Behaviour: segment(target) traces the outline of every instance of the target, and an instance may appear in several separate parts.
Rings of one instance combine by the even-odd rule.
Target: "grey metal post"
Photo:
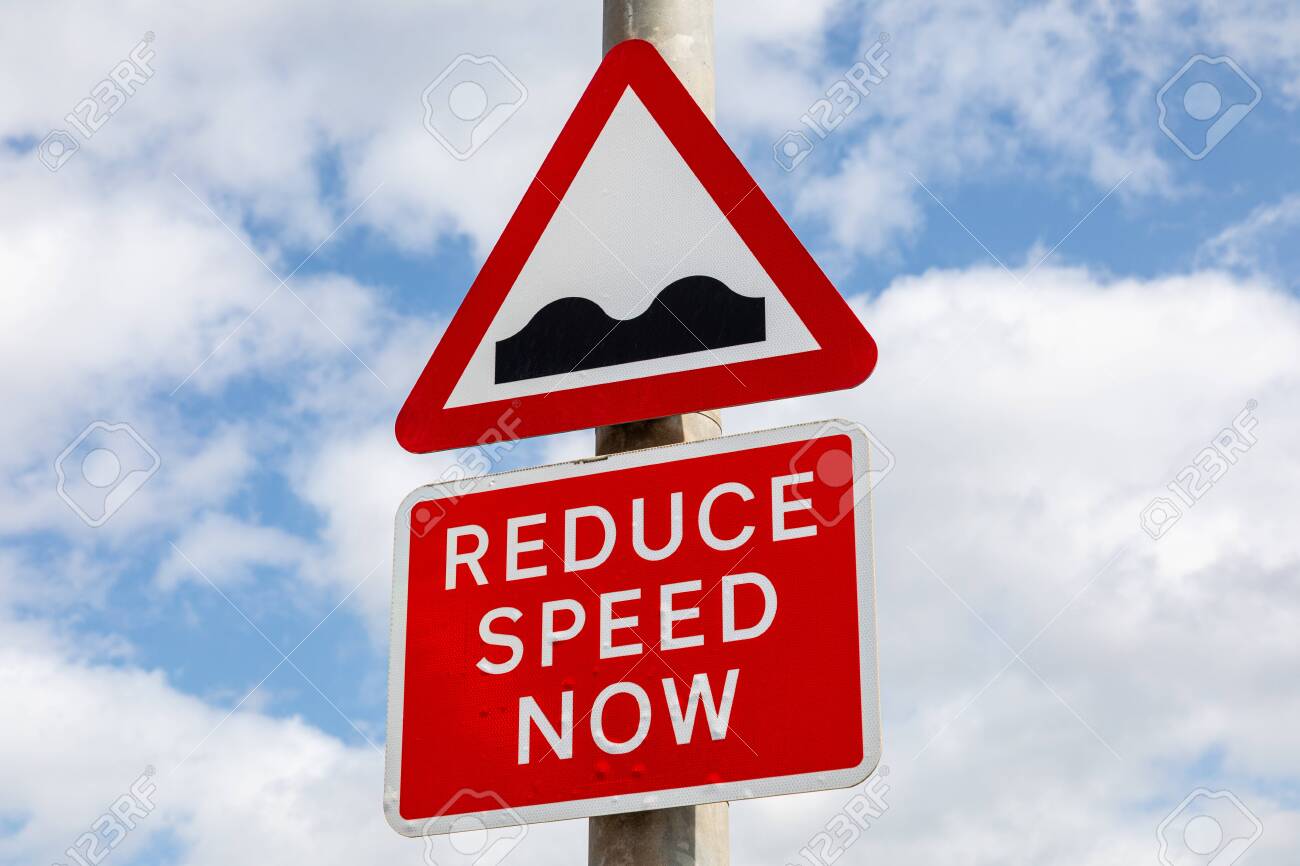
[[[728,803],[724,802],[692,807],[681,807],[596,817],[589,820],[589,866],[727,866],[729,859]],[[603,0],[603,51],[608,52],[618,41],[641,38],[654,44],[708,116],[714,118],[713,25],[713,0]],[[721,434],[720,412],[708,411],[596,428],[596,453],[603,454],[715,437]]]
[[[603,0],[603,51],[607,52],[616,44],[627,39],[643,39],[655,45],[710,119],[715,115],[713,56],[713,0]],[[721,412],[709,411],[596,428],[596,450],[598,455],[715,437],[721,434]]]

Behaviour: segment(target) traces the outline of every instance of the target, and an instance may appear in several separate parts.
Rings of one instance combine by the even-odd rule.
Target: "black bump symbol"
[[[498,384],[698,352],[765,341],[765,299],[742,296],[715,278],[698,275],[681,278],[667,285],[641,315],[625,320],[612,319],[597,303],[582,297],[559,298],[540,309],[519,332],[495,343],[495,380]]]

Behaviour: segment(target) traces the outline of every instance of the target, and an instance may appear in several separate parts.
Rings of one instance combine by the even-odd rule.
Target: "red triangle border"
[[[863,382],[874,368],[878,352],[872,338],[657,51],[648,41],[628,40],[614,47],[605,57],[479,273],[398,415],[395,432],[402,447],[420,453],[473,445],[505,422],[512,436],[527,437],[848,388]],[[820,345],[818,350],[452,408],[443,406],[621,97],[630,86]]]

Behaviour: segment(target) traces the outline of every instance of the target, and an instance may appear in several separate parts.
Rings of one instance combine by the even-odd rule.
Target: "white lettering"
[[[635,551],[645,561],[660,561],[674,553],[680,545],[683,537],[682,520],[682,493],[678,491],[670,495],[670,530],[669,539],[665,545],[657,549],[650,548],[646,543],[645,501],[642,497],[634,499],[632,505],[632,540]]]
[[[635,627],[639,621],[639,616],[613,617],[613,605],[618,602],[639,599],[642,591],[638,588],[604,593],[600,597],[600,648],[599,657],[602,659],[634,655],[642,651],[642,644],[638,642],[616,646],[613,643],[613,631],[621,629]]]
[[[523,613],[514,607],[502,607],[488,611],[480,621],[479,634],[484,643],[490,646],[508,647],[511,651],[511,655],[505,662],[495,663],[490,661],[484,656],[476,663],[477,667],[486,673],[495,675],[507,673],[516,668],[522,658],[524,648],[521,639],[514,635],[492,632],[491,625],[496,619],[507,618],[517,623]]]
[[[650,724],[650,708],[648,695],[638,684],[626,682],[615,682],[602,690],[597,696],[591,712],[591,732],[596,745],[607,754],[625,754],[637,748],[646,738]],[[628,694],[634,698],[638,706],[638,724],[636,730],[630,738],[622,742],[614,742],[605,735],[603,724],[603,715],[606,704],[615,694]]]
[[[787,540],[816,535],[817,527],[813,524],[797,527],[786,527],[785,515],[793,511],[809,510],[813,507],[810,499],[801,499],[785,500],[785,489],[790,486],[812,482],[814,476],[812,471],[790,475],[774,477],[771,482],[772,516],[772,533],[773,541]]]
[[[579,633],[585,624],[585,611],[577,601],[572,599],[562,599],[543,603],[542,610],[541,649],[541,667],[548,667],[553,665],[553,647],[555,643],[571,639]],[[572,624],[567,628],[557,631],[554,626],[555,614],[559,610],[568,610],[573,618]]]
[[[457,568],[463,564],[468,566],[476,584],[485,586],[487,578],[479,561],[488,548],[489,539],[486,530],[480,526],[472,524],[448,529],[446,540],[446,565],[445,588],[451,590],[456,588]],[[459,539],[466,536],[473,536],[476,540],[476,545],[473,550],[463,553],[458,551]]]
[[[708,546],[716,550],[731,550],[747,542],[754,532],[754,526],[745,526],[737,535],[730,539],[720,539],[714,534],[711,524],[711,513],[714,502],[724,494],[735,494],[745,501],[751,501],[754,497],[753,492],[743,484],[736,482],[727,482],[718,485],[711,489],[702,500],[698,516],[698,524],[701,537]]]
[[[613,549],[616,537],[616,527],[612,516],[609,511],[602,507],[593,505],[565,510],[565,540],[564,565],[566,572],[573,572],[597,567],[604,563]],[[600,549],[592,556],[580,559],[576,555],[577,541],[577,520],[584,517],[597,519],[603,527],[603,538]]]
[[[558,758],[568,759],[572,758],[573,740],[573,691],[563,691],[562,696],[561,723],[559,733],[544,714],[532,696],[521,697],[519,707],[518,746],[518,765],[528,764],[530,760],[531,722],[547,742]]]
[[[728,730],[729,718],[734,698],[738,676],[738,669],[730,669],[726,674],[723,693],[720,705],[715,706],[707,673],[694,674],[690,687],[686,708],[683,712],[674,679],[670,677],[662,680],[666,700],[676,740],[679,745],[689,744],[692,740],[695,720],[699,704],[703,702],[711,738],[716,741],[724,738]]]
[[[673,609],[673,596],[682,592],[700,591],[703,583],[699,580],[662,585],[660,591],[660,645],[662,649],[669,650],[703,645],[704,641],[702,634],[677,637],[673,635],[673,624],[679,621],[698,618],[700,614],[698,606],[680,609]]]
[[[547,568],[545,564],[521,568],[518,561],[520,554],[541,550],[545,542],[540,538],[522,541],[519,537],[520,527],[543,525],[547,516],[543,513],[507,519],[506,558],[506,580],[510,581],[545,576]]]
[[[742,573],[724,576],[722,589],[723,595],[723,642],[730,642],[752,639],[765,633],[773,621],[777,608],[777,596],[774,586],[768,578],[758,573]],[[746,584],[758,586],[764,596],[764,611],[758,622],[752,626],[737,629],[735,622],[735,587]]]

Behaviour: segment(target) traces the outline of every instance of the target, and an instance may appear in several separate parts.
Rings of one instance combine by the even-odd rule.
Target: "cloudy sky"
[[[886,812],[841,856],[842,863],[1158,864],[1158,828],[1186,843],[1184,801],[1198,789],[1233,794],[1209,804],[1226,836],[1249,844],[1219,863],[1292,864],[1300,844],[1300,539],[1294,517],[1300,426],[1300,10],[1291,2],[762,2],[718,2],[718,127],[878,339],[880,366],[857,390],[726,411],[729,432],[840,415],[867,424],[897,458],[875,497]],[[407,491],[438,476],[455,454],[408,456],[393,439],[395,413],[600,57],[599,3],[438,2],[27,3],[5,4],[0,40],[11,73],[0,79],[0,382],[0,863],[73,865],[66,851],[94,832],[114,864],[424,863],[425,844],[396,836],[380,812],[393,513]],[[421,93],[461,53],[494,56],[527,87],[527,100],[470,158],[457,160],[425,127]],[[735,803],[731,811],[734,862],[796,864],[851,791]],[[871,50],[889,73],[823,140],[801,120]],[[586,856],[584,822],[533,826],[507,862],[557,864]],[[505,468],[589,454],[592,436],[585,432],[527,442]],[[153,804],[121,840],[99,819],[135,787]],[[122,467],[85,462],[86,433],[111,438]],[[805,135],[797,166],[773,157],[788,130]],[[1214,855],[1182,850],[1178,864],[1209,863]],[[475,862],[443,846],[438,863]]]

